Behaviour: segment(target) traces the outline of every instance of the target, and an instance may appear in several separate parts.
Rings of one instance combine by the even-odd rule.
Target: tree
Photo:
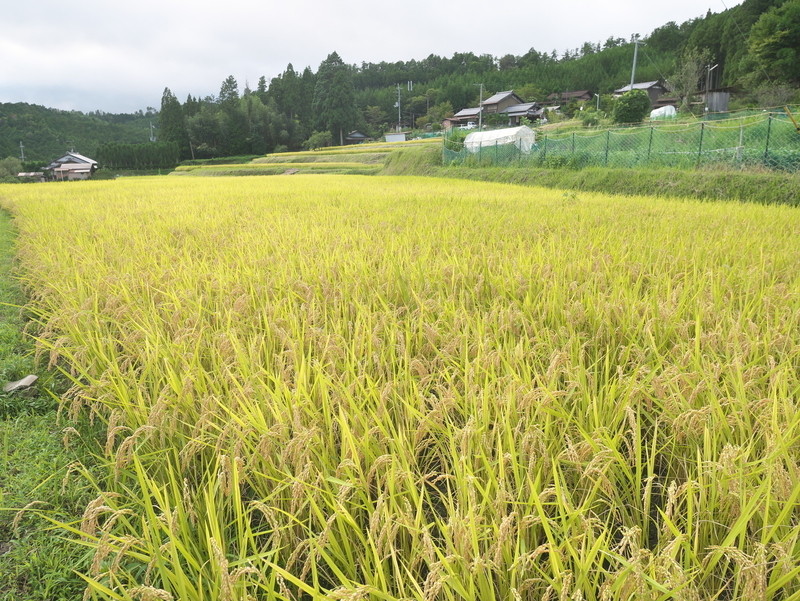
[[[0,182],[18,182],[17,174],[22,171],[22,164],[20,160],[15,157],[7,157],[7,158],[0,160]]]
[[[766,72],[779,82],[786,82],[794,84],[800,84],[800,0],[787,0],[786,2],[763,13],[751,29],[749,40],[751,50],[757,56]]]
[[[376,131],[380,125],[386,122],[387,118],[386,113],[378,106],[368,106],[365,110],[365,119],[367,123],[372,129],[374,131]]]
[[[172,142],[176,143],[179,149],[180,159],[186,159],[191,157],[191,151],[189,145],[189,138],[185,122],[183,110],[178,100],[169,88],[165,88],[162,96],[161,107],[158,118],[159,122],[159,137],[161,142]]]
[[[349,68],[345,65],[337,53],[333,52],[321,63],[316,78],[313,99],[313,110],[316,116],[315,121],[317,130],[326,130],[343,145],[345,131],[357,126],[360,115],[355,103],[355,92]]]
[[[221,85],[218,101],[221,105],[238,102],[239,98],[238,83],[232,74],[225,79]]]
[[[648,95],[644,90],[635,89],[623,94],[617,101],[613,113],[613,120],[617,123],[637,123],[642,121],[649,111],[651,106],[650,100]]]
[[[702,78],[706,71],[710,58],[709,52],[705,50],[701,51],[695,48],[690,48],[676,62],[676,67],[672,76],[668,78],[667,82],[672,91],[680,98],[680,104],[679,111],[688,113],[690,97],[699,89]]]
[[[317,132],[316,130],[303,144],[302,146],[304,150],[313,150],[320,147],[329,146],[332,144],[332,137],[330,131]]]

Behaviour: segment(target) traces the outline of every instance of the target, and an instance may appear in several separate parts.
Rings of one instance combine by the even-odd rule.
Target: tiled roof
[[[652,82],[635,83],[632,88],[630,84],[616,90],[615,89],[615,93],[622,93],[635,89],[647,90],[654,87],[659,86],[663,87],[660,81],[650,81]]]
[[[477,116],[481,111],[481,109],[476,107],[477,108],[466,108],[461,110],[454,115],[454,118],[460,118],[472,116]]]
[[[491,104],[495,104],[500,102],[506,98],[514,94],[513,89],[508,91],[498,92],[489,98],[483,101],[482,104],[485,105]]]

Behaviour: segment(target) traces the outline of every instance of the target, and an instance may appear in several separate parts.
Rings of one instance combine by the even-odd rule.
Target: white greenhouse
[[[667,105],[652,111],[651,110],[650,117],[651,120],[663,120],[677,118],[677,113],[675,107],[671,105]]]
[[[472,153],[476,153],[482,148],[492,148],[496,146],[513,145],[522,153],[529,153],[535,144],[535,132],[527,126],[522,126],[518,127],[508,128],[498,130],[475,132],[467,135],[464,143],[466,150]]]

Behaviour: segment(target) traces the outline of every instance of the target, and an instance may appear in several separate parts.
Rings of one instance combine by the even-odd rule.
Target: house
[[[359,131],[355,130],[348,133],[345,137],[345,145],[359,144],[365,142],[373,141],[374,139]]]
[[[550,105],[565,105],[573,100],[581,102],[587,102],[593,99],[594,95],[591,90],[581,90],[577,91],[567,91],[548,95],[545,102]]]
[[[669,92],[665,85],[658,81],[652,81],[650,82],[636,83],[632,86],[629,84],[614,91],[614,95],[621,95],[633,89],[637,89],[644,90],[650,98],[651,106],[655,104],[659,97]]]
[[[536,102],[526,103],[515,93],[511,90],[496,93],[481,103],[481,107],[463,108],[452,117],[443,121],[442,125],[444,129],[449,129],[469,123],[479,123],[482,115],[493,114],[506,114],[509,118],[509,125],[519,125],[521,117],[526,117],[532,120],[542,118],[542,109]]]
[[[520,124],[521,119],[524,117],[532,121],[537,120],[542,118],[544,113],[544,108],[540,106],[535,102],[531,102],[529,103],[524,103],[508,106],[502,112],[509,117],[509,125],[515,126]]]
[[[525,101],[512,91],[508,91],[498,92],[482,102],[481,104],[484,114],[498,113],[502,113],[510,106],[521,104]]]
[[[457,112],[449,121],[456,125],[464,124],[471,121],[476,123],[479,119],[479,116],[482,108],[476,107],[474,108],[466,108]]]
[[[98,168],[98,162],[75,152],[67,152],[66,154],[50,163],[45,169],[50,174],[48,179],[59,181],[85,180],[92,176]]]

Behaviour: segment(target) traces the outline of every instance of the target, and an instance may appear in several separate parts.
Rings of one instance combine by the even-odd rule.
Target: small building
[[[522,104],[524,101],[511,90],[508,91],[498,92],[482,102],[481,106],[485,114],[498,113],[502,113],[510,106]]]
[[[373,141],[374,139],[359,131],[355,130],[348,133],[345,137],[345,144],[348,145],[359,144],[365,142]]]
[[[632,86],[629,84],[614,91],[614,95],[621,95],[629,91],[636,89],[642,90],[646,92],[650,98],[651,106],[655,104],[660,97],[668,92],[668,90],[664,84],[659,81],[652,81],[650,82],[636,83]]]
[[[441,126],[443,130],[450,130],[459,125],[459,121],[453,117],[442,119]]]
[[[44,173],[45,172],[39,171],[37,172],[21,172],[17,174],[17,177],[23,180],[30,181],[45,182]]]
[[[66,154],[50,163],[45,169],[49,174],[49,179],[59,181],[85,180],[92,176],[98,168],[98,162],[75,152],[67,152]]]
[[[455,124],[461,125],[470,122],[477,122],[481,113],[481,107],[477,107],[473,108],[466,108],[459,111],[450,119]]]
[[[729,109],[730,94],[731,88],[721,88],[717,89],[710,89],[706,92],[701,94],[709,112],[727,112]]]
[[[407,132],[387,132],[385,135],[386,142],[405,142],[407,139]]]
[[[508,106],[502,112],[509,117],[509,125],[516,126],[520,125],[520,121],[524,117],[532,121],[534,121],[542,118],[545,110],[535,102],[524,103]]]
[[[581,102],[587,102],[593,99],[594,95],[591,90],[580,90],[576,91],[567,91],[548,95],[546,99],[547,104],[554,105],[565,105],[573,100]]]

